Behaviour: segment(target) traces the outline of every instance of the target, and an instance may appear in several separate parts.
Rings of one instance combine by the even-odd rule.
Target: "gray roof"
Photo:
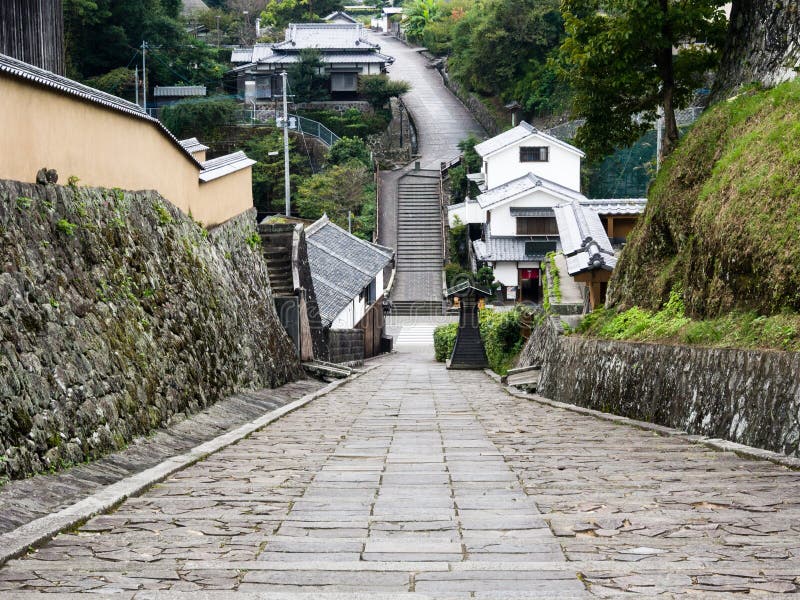
[[[195,137],[181,140],[179,142],[183,148],[187,151],[191,153],[199,152],[209,150],[209,147],[203,144]]]
[[[391,63],[395,61],[393,57],[376,52],[323,52],[319,57],[321,62],[325,64],[374,63]],[[257,64],[264,65],[271,65],[290,64],[298,62],[302,59],[298,53],[278,53],[260,60]]]
[[[568,273],[573,276],[579,273],[596,269],[613,270],[616,264],[616,259],[611,243],[597,213],[575,201],[558,206],[554,209],[560,237],[562,250],[566,258]]]
[[[559,246],[559,236],[492,236],[491,227],[488,223],[485,227],[485,241],[477,240],[472,243],[478,260],[491,261],[539,261],[544,260],[546,252],[527,253],[527,242],[554,242],[556,250]]]
[[[202,163],[202,170],[199,177],[202,182],[207,182],[251,166],[257,162],[247,157],[244,152],[239,151],[234,153],[206,161]]]
[[[618,199],[590,199],[581,201],[581,205],[592,210],[600,215],[638,215],[644,212],[647,202],[647,198],[622,198]]]
[[[537,207],[533,208],[521,207],[510,207],[510,215],[513,217],[554,217],[554,210],[550,207]]]
[[[538,188],[556,195],[563,200],[575,200],[582,201],[586,200],[584,195],[574,190],[543,178],[532,173],[529,173],[521,177],[494,188],[479,195],[477,199],[483,209],[512,199],[524,193],[536,190]]]
[[[154,97],[182,97],[205,96],[207,91],[205,86],[154,86]]]
[[[379,45],[371,42],[363,37],[363,25],[359,23],[350,24],[344,23],[301,23],[297,24],[290,24],[286,30],[285,41],[273,45],[273,50],[298,51],[302,49],[337,50],[361,50],[380,49]]]
[[[146,121],[159,128],[160,132],[169,138],[171,142],[181,150],[187,158],[199,166],[199,162],[185,150],[174,136],[156,119],[150,116],[139,106],[118,97],[85,85],[5,55],[0,54],[0,73],[22,80],[83,101],[95,104],[107,109],[122,113],[128,116]]]
[[[393,250],[360,239],[332,223],[327,216],[323,217],[306,229],[310,268],[323,326],[329,327],[340,313],[360,294],[391,261],[393,256]]]
[[[323,21],[329,22],[334,20],[339,19],[353,23],[357,23],[358,21],[349,15],[345,12],[341,11],[335,11],[323,18]]]
[[[485,157],[498,151],[517,143],[534,134],[546,140],[550,143],[585,157],[585,155],[581,150],[551,135],[539,130],[523,120],[518,126],[506,131],[475,146],[475,150],[480,156]]]
[[[273,55],[272,44],[268,43],[261,43],[251,47],[240,47],[232,49],[231,60],[232,63],[248,63],[261,61]]]
[[[192,12],[208,10],[208,7],[203,0],[183,0],[182,5],[182,14],[186,15]]]

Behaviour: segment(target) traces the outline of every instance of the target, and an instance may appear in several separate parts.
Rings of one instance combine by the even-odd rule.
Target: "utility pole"
[[[221,16],[220,15],[216,15],[217,29],[217,46],[218,50],[220,48],[221,38],[220,20]]]
[[[283,103],[283,126],[284,148],[285,184],[285,216],[290,216],[291,207],[290,188],[290,175],[289,138],[288,131],[289,127],[288,110],[288,74],[285,70],[281,72],[282,81]]]
[[[142,62],[143,84],[143,107],[146,113],[147,111],[147,84],[146,61],[146,55],[148,46],[146,41],[143,40],[141,48],[142,50]]]
[[[139,103],[139,74],[138,63],[135,68],[135,102],[138,107]]]

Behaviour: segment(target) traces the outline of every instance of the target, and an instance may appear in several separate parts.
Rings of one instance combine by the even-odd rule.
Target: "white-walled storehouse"
[[[617,260],[606,228],[614,228],[614,219],[626,218],[625,234],[629,231],[628,222],[643,211],[645,200],[639,199],[590,201],[581,192],[581,162],[584,152],[523,122],[518,126],[474,147],[483,160],[481,173],[469,175],[482,192],[475,198],[448,208],[451,226],[458,219],[464,223],[481,226],[482,236],[473,242],[475,260],[492,266],[505,300],[541,302],[543,263],[548,252],[564,252],[569,275],[577,281],[585,281],[592,292],[592,303],[600,301],[605,288],[594,284],[606,281]]]

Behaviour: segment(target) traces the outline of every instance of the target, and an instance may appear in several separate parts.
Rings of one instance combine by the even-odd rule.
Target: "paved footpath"
[[[407,351],[383,360],[373,370],[121,505],[113,514],[99,517],[0,570],[0,599],[25,599],[28,592],[91,592],[117,598],[210,600],[236,598],[268,600],[358,598],[374,600],[483,598],[488,600],[605,597],[624,594],[707,597],[710,592],[751,593],[767,597],[800,589],[800,475],[770,463],[747,460],[667,437],[510,396],[482,372],[449,372],[430,359],[430,347],[407,347]]]

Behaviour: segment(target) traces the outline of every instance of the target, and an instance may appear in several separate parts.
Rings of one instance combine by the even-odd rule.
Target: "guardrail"
[[[323,124],[319,122],[300,115],[293,114],[289,114],[290,123],[293,118],[296,126],[290,130],[317,138],[324,144],[329,147],[341,138]],[[274,110],[270,109],[254,109],[250,108],[240,112],[235,124],[252,126],[257,125],[268,125],[278,127],[276,123],[276,114]]]

